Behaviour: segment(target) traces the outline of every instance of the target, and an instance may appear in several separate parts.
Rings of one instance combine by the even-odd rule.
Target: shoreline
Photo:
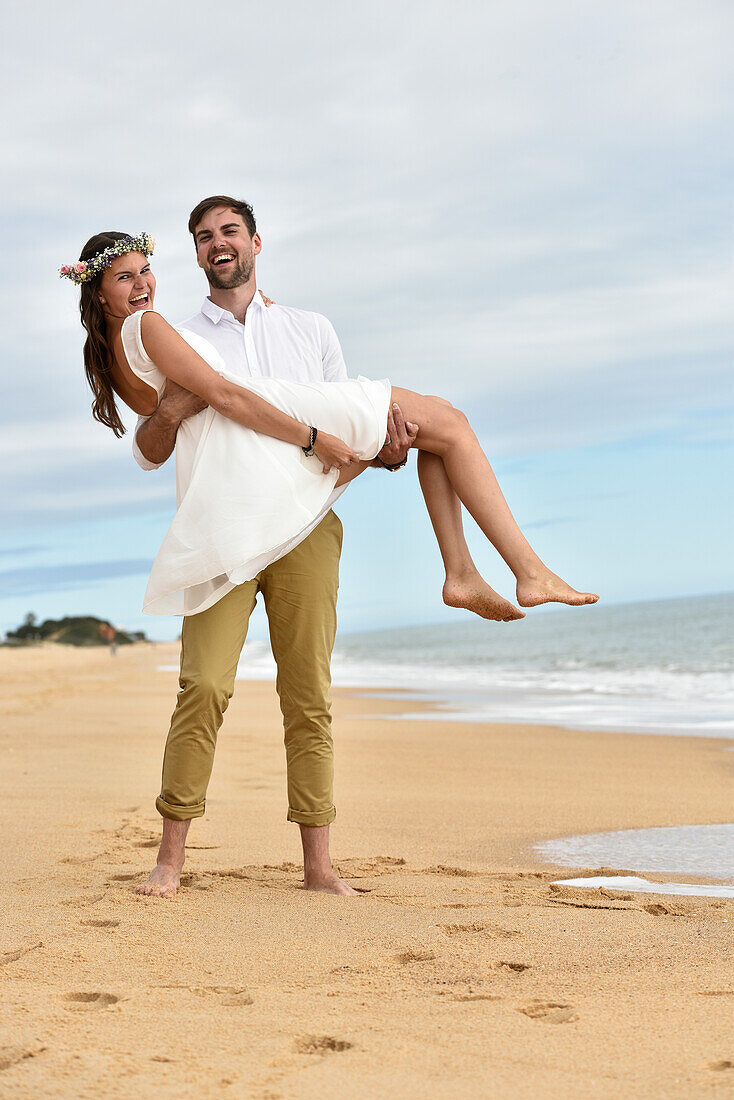
[[[176,674],[156,671],[179,647],[143,643],[118,650],[0,650],[0,743],[7,783],[0,815],[6,843],[6,874],[0,882],[0,971],[6,1006],[0,1053],[2,1084],[18,1096],[116,1097],[123,1090],[180,1097],[196,1079],[201,1094],[314,1099],[344,1086],[365,1099],[385,1090],[397,1096],[529,1098],[559,1090],[580,1100],[594,1094],[686,1097],[729,1081],[732,1049],[725,1009],[734,981],[726,963],[734,901],[556,885],[553,879],[588,877],[602,869],[543,864],[532,847],[543,839],[632,828],[725,821],[730,814],[734,761],[721,739],[575,731],[557,727],[392,719],[406,703],[334,689],[337,819],[332,829],[332,851],[338,871],[362,891],[352,900],[301,890],[299,830],[285,821],[285,769],[279,708],[272,683],[239,680],[220,735],[206,816],[191,826],[181,893],[171,902],[138,897],[132,890],[154,861],[161,825],[154,806],[163,742],[176,691]]]

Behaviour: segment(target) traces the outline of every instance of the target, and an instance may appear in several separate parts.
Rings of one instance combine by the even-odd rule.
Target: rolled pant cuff
[[[307,812],[295,810],[289,807],[286,820],[308,826],[318,827],[330,824],[336,818],[336,808],[332,805],[328,810],[317,812]]]
[[[156,808],[161,816],[174,820],[183,821],[203,816],[205,812],[205,802],[200,803],[187,806],[175,806],[168,803],[159,796],[156,800]]]

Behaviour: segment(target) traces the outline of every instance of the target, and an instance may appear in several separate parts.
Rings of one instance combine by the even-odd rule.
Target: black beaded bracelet
[[[316,428],[310,425],[310,440],[308,445],[302,448],[305,456],[310,457],[314,455],[314,448],[318,432]]]
[[[394,472],[400,469],[406,465],[408,460],[408,456],[407,454],[401,462],[394,464],[388,464],[378,457],[381,464],[384,468],[392,472]]]

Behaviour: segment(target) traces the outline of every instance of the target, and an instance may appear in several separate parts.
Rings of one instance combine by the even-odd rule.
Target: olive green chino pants
[[[155,804],[161,816],[180,821],[203,816],[218,732],[234,688],[237,666],[258,592],[262,592],[277,671],[276,685],[283,717],[287,768],[288,820],[311,826],[327,825],[337,816],[333,801],[333,751],[330,708],[330,663],[336,630],[336,606],[342,527],[338,517],[330,511],[312,533],[287,555],[265,568],[256,578],[232,590],[208,610],[183,619],[179,691],[165,749],[161,793]]]

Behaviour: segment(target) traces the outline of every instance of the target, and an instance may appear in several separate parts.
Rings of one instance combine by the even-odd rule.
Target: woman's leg
[[[558,602],[575,605],[593,603],[599,600],[597,594],[578,592],[550,571],[532,549],[517,525],[497,482],[491,467],[464,414],[442,401],[393,387],[392,398],[400,407],[406,419],[421,425],[415,445],[420,449],[439,456],[453,490],[513,572],[517,581],[517,599],[521,606],[533,606],[548,602]],[[440,495],[437,500],[441,524],[445,527],[450,545],[452,528],[455,542],[456,529],[450,518],[452,506]]]
[[[523,618],[524,614],[493,590],[481,576],[472,558],[464,536],[460,502],[454,491],[441,458],[427,451],[420,451],[417,464],[420,484],[445,567],[446,578],[443,589],[443,600],[449,606],[462,607],[490,620],[507,621]]]
[[[465,608],[485,618],[497,621],[507,621],[523,618],[524,614],[493,590],[482,577],[472,559],[464,536],[461,514],[461,504],[454,491],[440,457],[427,451],[420,451],[418,457],[418,472],[423,494],[445,567],[446,577],[443,589],[443,600],[449,606]],[[337,484],[342,485],[351,482],[372,464],[368,462],[358,462],[341,471]],[[450,403],[435,397],[431,399],[451,407]]]

